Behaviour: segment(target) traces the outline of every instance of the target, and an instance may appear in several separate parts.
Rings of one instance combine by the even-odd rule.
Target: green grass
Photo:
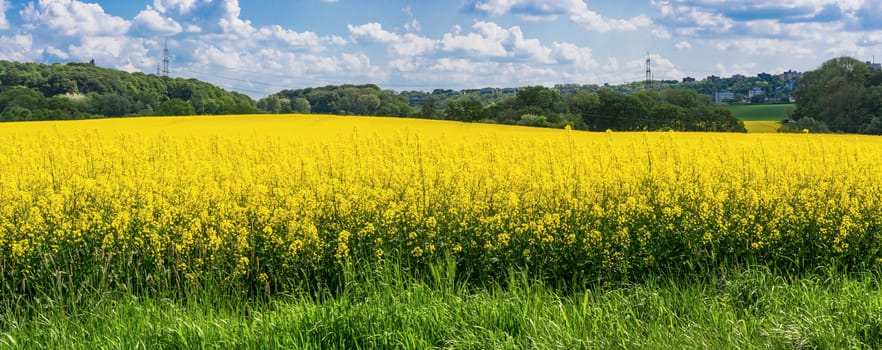
[[[780,121],[788,118],[787,110],[790,109],[795,108],[795,104],[753,104],[749,105],[732,105],[726,106],[734,115],[738,119],[744,121]]]
[[[424,281],[412,279],[395,270],[350,275],[344,288],[335,294],[304,298],[278,296],[265,300],[231,299],[209,295],[189,300],[175,300],[159,297],[137,297],[127,294],[104,294],[85,296],[80,299],[43,297],[24,302],[6,300],[0,310],[0,348],[134,349],[138,348],[205,349],[251,348],[342,349],[376,348],[461,348],[465,349],[580,348],[684,348],[701,349],[754,348],[882,348],[882,281],[876,273],[845,275],[832,269],[801,277],[779,275],[764,268],[751,268],[710,278],[650,278],[638,284],[587,285],[565,295],[515,272],[502,287],[468,288],[459,282],[454,268],[433,269],[432,277]]]

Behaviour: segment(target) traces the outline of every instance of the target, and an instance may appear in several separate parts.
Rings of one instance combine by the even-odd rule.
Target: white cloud
[[[0,0],[0,30],[4,30],[9,29],[10,26],[8,21],[6,17],[6,11],[8,10],[9,6],[7,0]]]
[[[70,57],[69,56],[66,52],[56,48],[52,46],[48,46],[45,50],[45,53],[53,55],[58,57],[62,59],[66,59]]]
[[[17,35],[5,36],[0,36],[0,59],[16,61],[21,61],[34,60],[43,54],[43,50],[34,48],[33,43],[33,37],[28,34],[15,34]]]
[[[208,47],[202,47],[196,48],[194,55],[206,64],[217,66],[228,69],[237,69],[247,67],[242,62],[241,54],[236,50],[228,50],[211,45],[206,46]]]
[[[371,68],[370,58],[363,53],[357,53],[353,54],[347,53],[342,53],[341,59],[343,64],[343,68],[352,71],[369,71]]]
[[[727,76],[731,76],[737,74],[741,74],[747,76],[752,76],[755,72],[757,68],[757,64],[754,62],[749,62],[747,63],[742,63],[729,65],[719,64],[715,65],[720,76],[726,77]]]
[[[495,15],[513,13],[528,21],[555,20],[561,15],[567,15],[570,20],[583,26],[588,30],[601,32],[618,31],[634,31],[642,27],[646,27],[652,24],[652,20],[647,16],[642,14],[628,19],[622,19],[608,18],[595,11],[590,9],[584,0],[481,0],[474,3],[475,9]]]
[[[581,24],[590,30],[601,32],[616,31],[635,31],[642,27],[646,27],[652,24],[652,20],[648,17],[644,15],[640,15],[627,20],[621,19],[613,19],[607,18],[594,11],[588,10],[586,6],[582,3],[585,7],[573,12],[570,18],[575,22]]]
[[[322,39],[332,45],[341,46],[346,45],[347,41],[343,38],[339,36],[335,35],[325,37]]]
[[[131,26],[130,22],[119,17],[107,14],[100,5],[91,3],[84,3],[80,1],[62,0],[40,0],[37,5],[32,2],[20,12],[23,19],[32,27],[46,27],[61,35],[72,36],[119,35],[126,34]]]
[[[550,57],[552,50],[542,45],[538,39],[525,39],[520,27],[516,26],[509,29],[510,32],[514,40],[514,56],[523,56],[528,58],[535,62],[543,64],[551,64],[556,62]]]
[[[685,41],[681,41],[675,44],[675,48],[676,48],[680,50],[691,49],[692,47],[692,46],[689,42]]]
[[[557,59],[571,64],[575,70],[582,71],[597,69],[600,65],[593,57],[592,48],[580,47],[574,44],[554,42],[552,46],[553,48],[553,54]]]
[[[209,3],[213,0],[154,0],[154,4],[153,7],[157,10],[162,13],[170,12],[176,10],[179,15],[184,15],[189,13],[196,8],[197,4],[204,2]]]
[[[417,56],[435,50],[438,44],[438,41],[411,33],[400,35],[396,33],[384,30],[380,23],[373,22],[362,25],[356,26],[349,24],[348,28],[353,40],[359,40],[368,42],[385,44],[390,45],[390,50],[393,55],[404,56]]]
[[[172,35],[177,34],[183,31],[183,29],[181,25],[173,19],[168,17],[163,17],[161,13],[148,5],[148,7],[135,16],[134,21],[137,24],[151,31],[166,35]]]
[[[473,26],[474,31],[464,35],[456,32],[444,34],[441,40],[441,44],[442,50],[447,52],[460,51],[485,57],[508,57],[509,53],[504,44],[510,39],[512,33],[496,24],[491,22],[478,21]],[[519,27],[516,31],[520,32]]]
[[[672,37],[671,33],[666,29],[668,28],[662,27],[661,26],[651,30],[651,34],[655,37],[661,39],[669,39]]]
[[[520,26],[514,26],[506,29],[492,22],[477,21],[472,27],[473,31],[463,35],[460,28],[455,28],[453,33],[445,33],[441,40],[442,50],[448,52],[460,51],[484,57],[507,57],[527,59],[535,63],[546,64],[551,64],[555,62],[551,56],[552,50],[541,43],[538,39],[525,37]]]
[[[298,32],[284,28],[278,25],[263,27],[259,28],[253,36],[252,40],[268,41],[274,39],[280,41],[290,48],[308,48],[314,51],[321,51],[324,49],[321,43],[321,40],[317,34],[313,32]]]
[[[350,25],[352,24],[347,25],[349,31],[352,36],[357,39],[364,38],[374,42],[383,43],[393,43],[400,39],[397,34],[382,29],[382,24],[375,22],[357,26]]]
[[[145,42],[139,39],[133,38],[114,36],[89,36],[81,39],[80,45],[69,45],[68,52],[72,58],[82,61],[93,59],[99,64],[110,66],[128,71],[138,71],[143,69],[143,67],[155,67],[158,59],[150,55],[150,51],[145,46]]]
[[[241,11],[238,0],[216,0],[220,2],[220,6],[222,11],[222,15],[218,22],[221,29],[226,33],[230,33],[245,38],[252,34],[255,30],[255,29],[249,20],[242,20],[240,17]]]
[[[816,54],[812,48],[804,46],[802,43],[785,40],[754,38],[718,40],[715,46],[720,50],[731,50],[750,55],[779,56],[784,55],[792,57],[809,57]]]

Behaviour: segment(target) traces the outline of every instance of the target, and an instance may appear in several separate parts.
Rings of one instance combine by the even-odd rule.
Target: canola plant
[[[211,285],[231,288],[276,291],[295,291],[305,283],[333,279],[346,265],[383,267],[388,262],[415,269],[442,258],[451,259],[475,276],[492,276],[517,268],[551,279],[618,278],[650,271],[696,273],[727,265],[759,264],[790,269],[806,269],[833,262],[857,269],[882,265],[882,137],[801,134],[597,133],[405,119],[290,115],[124,119],[65,122],[7,123],[0,128],[0,293],[23,293],[46,286],[175,290]]]

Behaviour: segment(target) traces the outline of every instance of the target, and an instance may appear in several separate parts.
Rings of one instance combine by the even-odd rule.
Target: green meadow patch
[[[795,104],[754,104],[752,105],[732,105],[726,106],[734,115],[738,119],[744,121],[780,121],[789,118],[788,111],[795,108]]]

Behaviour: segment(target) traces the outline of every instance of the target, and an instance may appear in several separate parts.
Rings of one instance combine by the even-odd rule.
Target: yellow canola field
[[[288,115],[252,116],[145,118],[0,124],[0,273],[4,291],[28,292],[29,286],[95,284],[166,290],[208,284],[288,291],[318,280],[331,280],[346,265],[380,266],[389,260],[414,269],[448,255],[475,276],[493,276],[512,268],[524,268],[546,278],[568,280],[578,277],[621,276],[649,271],[701,272],[722,265],[752,263],[804,269],[834,261],[858,268],[882,264],[882,137],[798,134],[598,133],[407,119]]]

